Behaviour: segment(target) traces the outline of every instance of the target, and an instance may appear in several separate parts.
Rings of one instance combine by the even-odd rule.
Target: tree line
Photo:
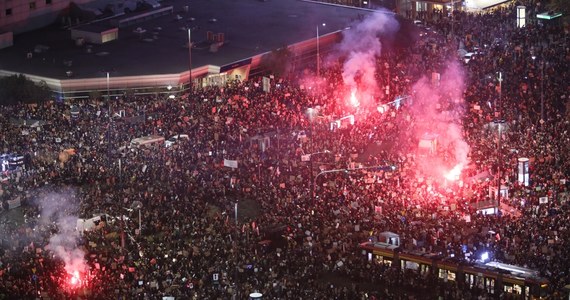
[[[52,92],[44,81],[36,83],[25,76],[21,74],[4,77],[0,77],[0,105],[12,105],[20,103],[40,103],[51,99],[53,96]]]

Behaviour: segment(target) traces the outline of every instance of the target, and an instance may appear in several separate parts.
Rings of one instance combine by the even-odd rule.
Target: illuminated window
[[[35,10],[36,8],[36,3],[34,2],[29,2],[29,9],[31,10]]]
[[[513,293],[519,295],[523,294],[522,293],[522,287],[520,285],[516,284],[514,284],[513,287]]]
[[[525,27],[526,23],[526,7],[524,6],[517,6],[517,27],[520,28]]]
[[[383,261],[383,256],[379,255],[376,255],[375,258],[376,258],[375,261],[376,263],[381,264]]]
[[[495,280],[491,278],[485,278],[485,286],[488,293],[494,294],[494,288]]]
[[[466,272],[465,277],[465,281],[467,285],[471,288],[473,287],[474,283],[474,275],[472,274],[467,274]]]
[[[443,279],[447,277],[447,270],[441,269],[439,271],[439,276],[437,276],[441,279]]]
[[[456,274],[455,272],[449,271],[448,274],[448,280],[453,281],[457,280],[456,279]]]

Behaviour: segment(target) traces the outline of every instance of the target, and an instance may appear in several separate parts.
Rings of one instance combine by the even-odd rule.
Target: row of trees
[[[21,74],[7,77],[0,77],[0,105],[11,105],[19,103],[40,103],[52,99],[52,92],[44,81],[36,83]]]

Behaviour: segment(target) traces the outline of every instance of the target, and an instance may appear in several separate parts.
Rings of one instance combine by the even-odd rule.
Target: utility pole
[[[191,94],[193,90],[192,71],[192,53],[191,30],[192,29],[188,28],[188,43],[189,67],[189,88]]]
[[[540,101],[541,105],[541,126],[543,125],[545,121],[544,108],[544,58],[542,58],[541,61],[541,102]]]
[[[237,300],[238,298],[238,256],[239,258],[238,251],[238,244],[239,246],[238,239],[239,235],[238,220],[238,202],[236,201],[234,205],[234,214],[235,222],[236,238],[234,239],[235,259],[234,281],[234,290],[235,288],[232,298],[233,300]]]

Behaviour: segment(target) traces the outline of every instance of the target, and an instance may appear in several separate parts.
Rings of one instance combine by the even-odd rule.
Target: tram
[[[497,262],[471,263],[451,258],[447,258],[438,254],[415,251],[405,251],[393,244],[381,242],[368,242],[360,243],[360,249],[365,250],[368,260],[391,266],[397,266],[404,270],[415,270],[423,275],[430,273],[442,281],[454,281],[462,288],[469,288],[479,287],[491,294],[499,295],[502,291],[515,299],[533,300],[538,299],[546,299],[549,293],[549,284],[548,280],[540,276],[537,271],[517,266]]]

